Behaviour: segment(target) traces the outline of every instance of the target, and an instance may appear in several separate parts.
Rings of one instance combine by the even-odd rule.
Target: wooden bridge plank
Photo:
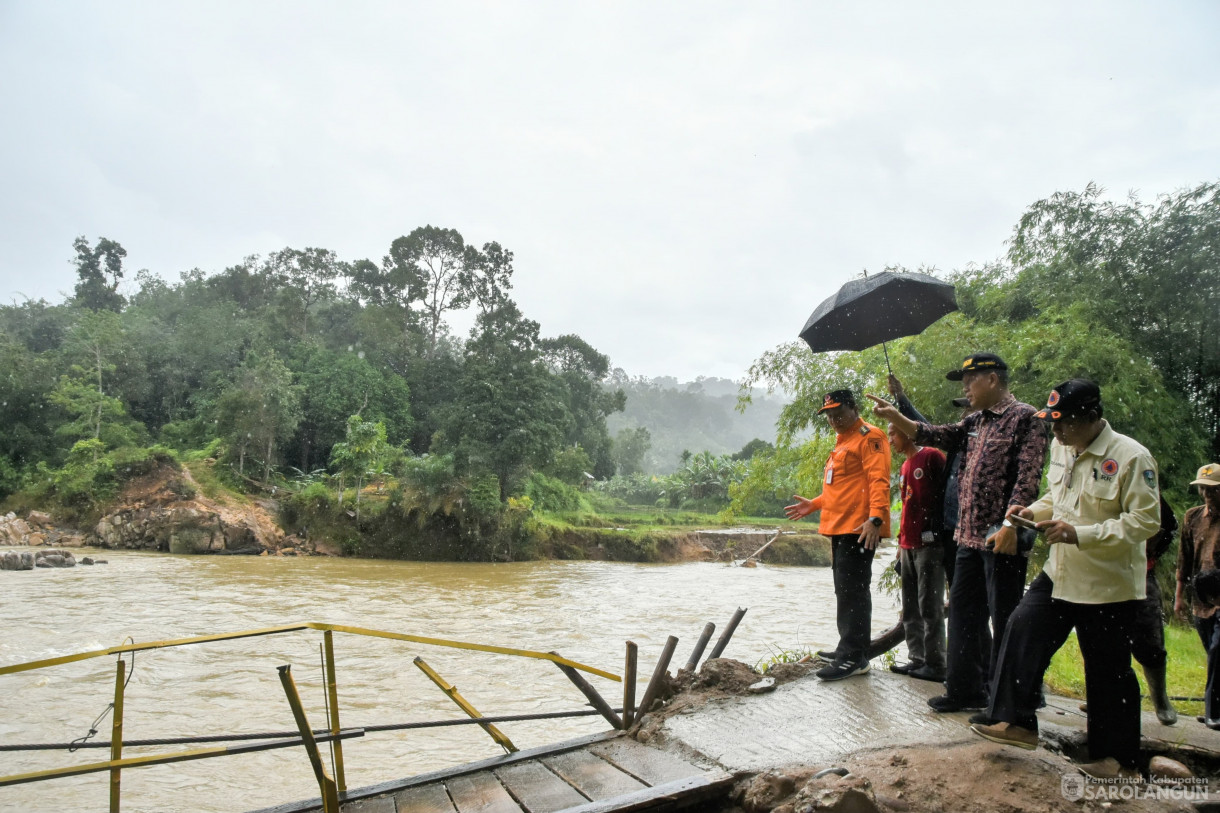
[[[540,762],[532,761],[504,767],[496,771],[497,776],[517,801],[530,813],[549,813],[584,804],[589,800]]]
[[[397,807],[397,813],[456,813],[443,784],[436,784],[410,788],[399,793],[393,797]]]
[[[594,745],[589,750],[650,786],[655,786],[703,774],[704,770],[673,754],[650,747],[630,739],[623,738]]]
[[[455,777],[447,782],[448,790],[458,813],[521,813],[521,809],[513,800],[495,776],[489,772],[481,772],[465,776]]]
[[[378,798],[350,802],[340,806],[341,813],[396,813],[395,808],[394,800],[387,797],[382,797]]]
[[[586,751],[574,751],[544,759],[544,763],[570,784],[591,800],[601,800],[641,790],[647,786],[603,759]]]
[[[594,801],[582,806],[570,808],[563,813],[633,813],[637,811],[664,811],[695,808],[702,809],[699,805],[714,799],[722,799],[729,794],[736,778],[728,772],[717,771],[713,773],[691,777],[610,799]]]

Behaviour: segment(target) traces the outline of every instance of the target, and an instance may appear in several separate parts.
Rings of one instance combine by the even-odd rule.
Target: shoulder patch
[[[1142,473],[1143,478],[1149,487],[1156,488],[1156,474],[1154,470],[1150,469],[1145,469]]]
[[[859,428],[859,433],[863,436],[868,435],[869,431],[869,427],[866,425],[861,425]]]
[[[916,468],[913,473],[913,477],[918,480],[924,476],[924,471],[920,468]]]
[[[1104,474],[1112,476],[1118,472],[1119,466],[1118,462],[1113,458],[1109,458],[1104,460],[1101,466],[1101,469]]]

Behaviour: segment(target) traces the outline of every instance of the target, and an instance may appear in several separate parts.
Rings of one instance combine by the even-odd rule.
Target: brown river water
[[[0,573],[5,633],[0,639],[0,666],[120,645],[128,637],[144,642],[308,621],[327,622],[560,654],[621,675],[626,640],[639,644],[639,696],[669,634],[680,638],[671,670],[684,664],[704,624],[712,620],[720,631],[738,606],[749,609],[724,655],[752,664],[778,650],[835,644],[834,601],[830,569],[693,563],[658,565],[588,562],[460,564],[285,557],[210,557],[105,551],[109,565]],[[125,696],[124,739],[289,730],[295,725],[275,667],[290,664],[313,727],[325,726],[318,631],[271,636],[139,653]],[[462,717],[462,713],[411,662],[420,655],[485,715],[579,709],[586,700],[550,662],[335,634],[339,698],[343,727]],[[318,795],[304,749],[293,748],[124,771],[122,778],[123,811],[245,811]],[[84,735],[112,698],[116,658],[112,656],[0,677],[0,743],[68,742]],[[496,755],[503,751],[476,726],[371,734],[344,744],[347,784],[353,788]],[[107,810],[108,773],[0,788],[0,810]],[[519,749],[606,730],[601,717],[500,724]],[[105,760],[109,750],[63,751],[0,752],[0,776]],[[896,597],[877,595],[873,628],[883,630],[897,615]],[[622,684],[591,676],[590,681],[615,706],[621,705]],[[124,757],[160,753],[197,746],[126,749]],[[95,739],[109,740],[111,722],[105,718]],[[889,550],[875,561],[875,574],[893,557]]]

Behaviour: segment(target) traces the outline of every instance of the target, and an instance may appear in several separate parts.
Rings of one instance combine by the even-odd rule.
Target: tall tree
[[[405,295],[412,295],[415,290],[422,290],[423,321],[429,357],[435,355],[444,314],[452,310],[464,308],[470,301],[468,277],[470,263],[474,255],[467,251],[462,235],[456,229],[445,229],[427,225],[393,241],[383,271],[389,266],[392,270],[391,275]]]
[[[251,353],[237,372],[233,384],[219,399],[217,405],[217,421],[238,453],[239,473],[244,474],[244,462],[249,451],[261,452],[263,457],[263,481],[269,480],[278,444],[292,435],[300,419],[300,388],[293,383],[292,373],[272,350],[264,353]]]
[[[508,292],[512,287],[511,279],[513,272],[513,253],[505,249],[497,242],[485,243],[481,251],[477,251],[467,246],[465,285],[470,299],[478,305],[481,314],[487,314],[499,307],[508,299]]]
[[[563,386],[538,358],[538,324],[523,317],[511,301],[488,314],[479,316],[468,348],[455,402],[449,409],[443,439],[446,445],[455,449],[467,468],[492,472],[499,479],[501,500],[505,500],[513,484],[530,468],[544,466],[561,445],[573,419],[566,407]]]
[[[624,410],[627,398],[621,389],[612,389],[602,386],[609,373],[609,359],[575,334],[560,336],[539,341],[540,356],[564,386],[566,407],[573,419],[564,440],[568,445],[580,445],[590,457],[594,476],[602,480],[615,474],[615,463],[606,420],[608,415]]]
[[[119,243],[104,237],[99,239],[96,247],[91,247],[85,236],[80,236],[72,243],[77,256],[74,261],[78,276],[75,292],[77,303],[92,310],[120,311],[124,303],[124,297],[116,291],[123,276],[122,260],[128,253]]]
[[[266,263],[267,271],[283,288],[289,307],[299,314],[302,336],[308,335],[310,309],[321,301],[332,298],[336,295],[336,281],[340,275],[342,264],[332,250],[309,247],[303,250],[285,248],[268,256]]]

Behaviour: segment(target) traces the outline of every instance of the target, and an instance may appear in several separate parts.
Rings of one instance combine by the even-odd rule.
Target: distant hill
[[[756,393],[752,404],[742,414],[736,411],[739,384],[729,379],[698,377],[695,381],[681,382],[670,376],[652,378],[630,377],[620,369],[614,369],[606,386],[623,390],[627,397],[625,412],[610,414],[606,421],[612,438],[624,429],[645,427],[651,435],[651,448],[645,458],[644,472],[659,474],[670,474],[680,466],[682,451],[689,450],[693,455],[706,450],[715,455],[738,452],[750,441],[757,438],[774,443],[776,421],[784,403],[781,399]]]

